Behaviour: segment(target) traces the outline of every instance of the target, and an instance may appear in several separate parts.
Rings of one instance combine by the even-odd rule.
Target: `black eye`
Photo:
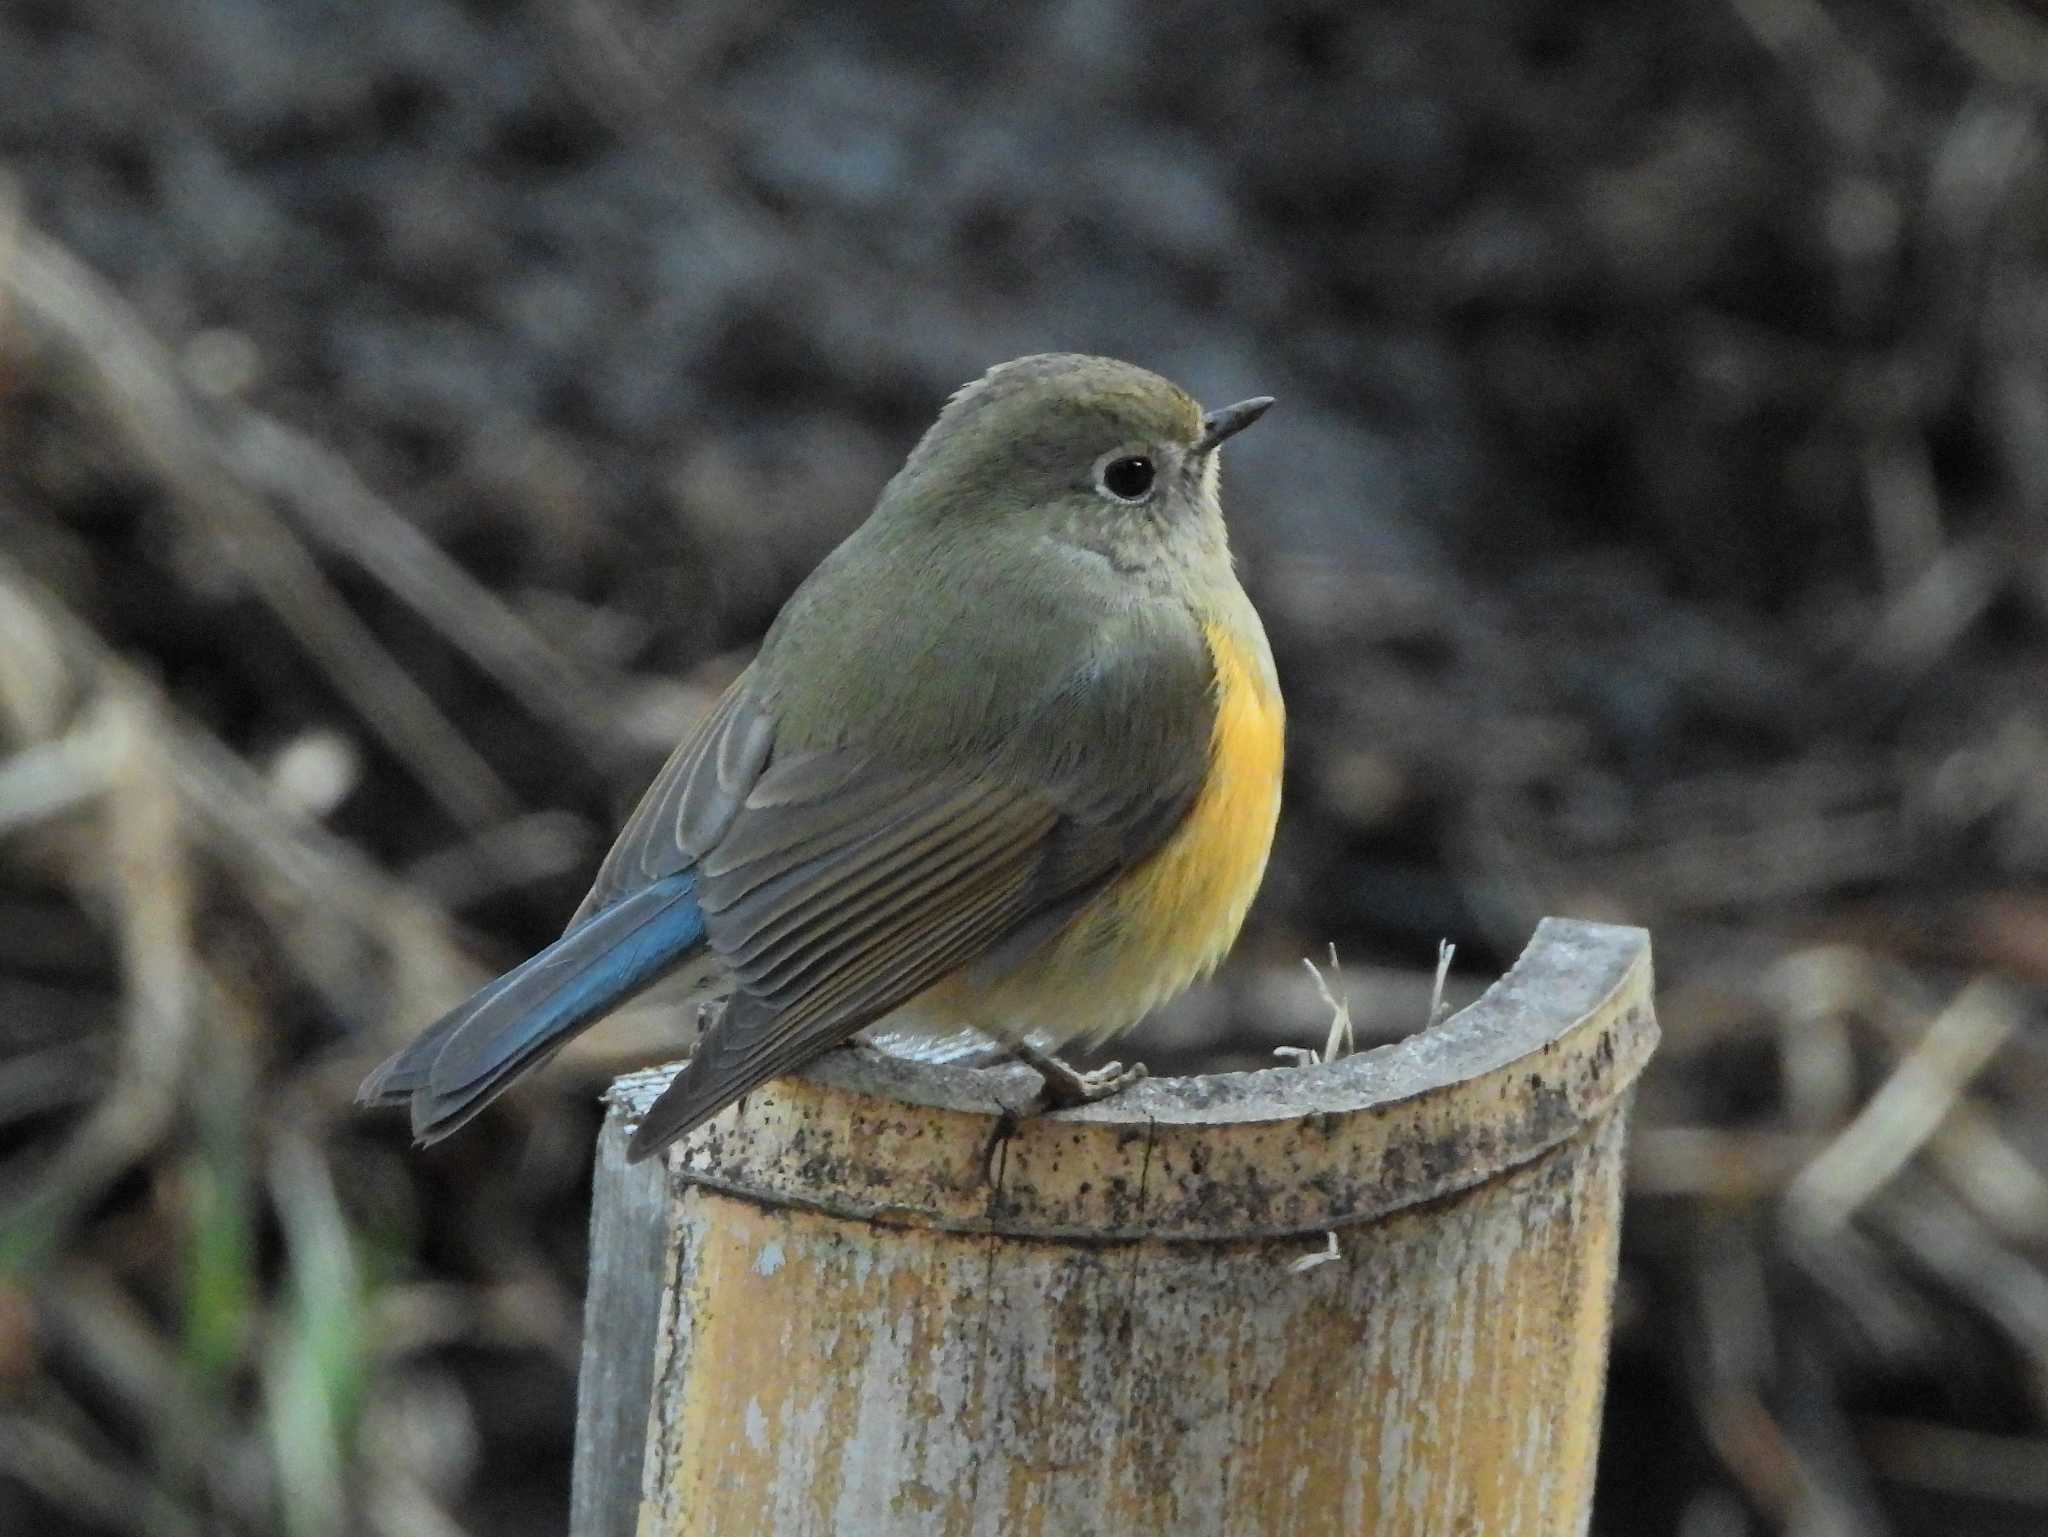
[[[1151,492],[1155,478],[1155,466],[1150,457],[1139,455],[1117,458],[1105,466],[1101,474],[1101,485],[1111,496],[1126,502],[1140,501]]]

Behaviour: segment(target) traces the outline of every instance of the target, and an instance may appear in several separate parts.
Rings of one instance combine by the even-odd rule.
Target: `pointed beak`
[[[1224,441],[1256,422],[1274,403],[1274,397],[1259,396],[1207,413],[1203,418],[1203,435],[1195,446],[1195,453],[1205,454],[1213,450]]]

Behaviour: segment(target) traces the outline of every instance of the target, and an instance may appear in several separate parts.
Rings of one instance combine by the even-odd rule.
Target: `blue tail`
[[[478,991],[368,1076],[357,1095],[361,1104],[410,1104],[415,1137],[422,1143],[435,1142],[461,1126],[524,1071],[544,1060],[575,1034],[688,959],[705,940],[704,916],[695,896],[696,874],[686,871],[656,881],[594,914],[546,949]]]

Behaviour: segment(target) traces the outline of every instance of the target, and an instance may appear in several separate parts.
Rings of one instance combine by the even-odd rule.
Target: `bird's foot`
[[[1100,1101],[1122,1092],[1149,1075],[1144,1063],[1132,1063],[1128,1067],[1116,1061],[1089,1072],[1079,1071],[1055,1056],[1027,1043],[1014,1046],[1014,1054],[1036,1070],[1043,1079],[1039,1108],[1047,1110],[1064,1109]]]

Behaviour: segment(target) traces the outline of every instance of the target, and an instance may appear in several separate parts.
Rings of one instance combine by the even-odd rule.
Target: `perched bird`
[[[1113,1092],[1134,1073],[1077,1074],[1039,1049],[1075,1039],[1107,1040],[1211,970],[1233,942],[1263,874],[1279,809],[1284,712],[1265,631],[1234,573],[1218,496],[1218,446],[1267,411],[1264,396],[1208,413],[1167,380],[1121,361],[1047,354],[1002,364],[954,395],[859,527],[790,597],[753,661],[668,761],[625,826],[563,937],[450,1012],[365,1080],[362,1103],[408,1104],[419,1141],[437,1141],[606,1011],[667,976],[723,1007],[630,1141],[631,1157],[649,1156],[747,1093],[873,1025],[918,1036],[978,1030],[1034,1061],[1062,1103]]]

